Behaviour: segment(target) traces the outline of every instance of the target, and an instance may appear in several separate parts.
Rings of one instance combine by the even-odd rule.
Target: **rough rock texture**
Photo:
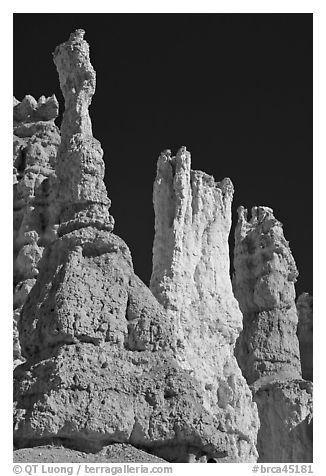
[[[95,453],[89,453],[78,451],[61,446],[55,446],[49,445],[32,448],[25,448],[14,451],[13,463],[18,463],[92,463],[157,463],[163,464],[167,462],[162,459],[126,444],[118,444],[110,445]]]
[[[18,447],[65,437],[78,448],[100,447],[114,441],[129,442],[136,446],[152,449],[156,454],[183,461],[191,455],[215,457],[225,456],[226,436],[215,431],[219,421],[213,421],[203,404],[198,383],[188,372],[180,369],[171,351],[173,335],[164,311],[149,291],[133,273],[128,249],[122,241],[114,235],[88,227],[74,231],[62,237],[47,249],[46,263],[23,309],[20,331],[23,354],[28,362],[15,369],[15,393],[17,401],[15,439]]]
[[[27,361],[15,369],[14,377],[15,414],[14,419],[14,439],[17,447],[60,442],[71,448],[96,451],[113,442],[128,443],[171,461],[216,460],[220,462],[256,461],[255,439],[258,427],[256,408],[252,402],[248,388],[231,353],[239,329],[241,317],[234,299],[219,309],[226,315],[208,321],[206,330],[202,321],[203,338],[216,331],[216,337],[209,338],[209,349],[217,352],[213,367],[206,366],[203,373],[184,364],[187,340],[177,333],[174,313],[167,312],[134,273],[129,249],[121,239],[112,233],[113,220],[109,213],[110,204],[103,181],[104,167],[100,145],[93,137],[88,109],[95,87],[95,74],[89,60],[89,49],[81,30],[77,30],[68,41],[57,48],[53,56],[58,70],[66,108],[61,129],[62,140],[57,155],[52,201],[48,216],[56,237],[48,242],[37,265],[37,278],[24,303],[18,325],[22,353]],[[224,192],[216,192],[222,197],[225,193],[226,211],[229,206],[227,182]],[[213,347],[215,339],[222,344],[221,354],[218,346]],[[230,282],[225,287],[232,297]],[[203,352],[199,358],[204,362]]]
[[[60,227],[58,233],[62,235],[78,227],[93,226],[103,230],[112,231],[114,223],[113,217],[109,213],[110,202],[103,179],[104,175],[104,163],[102,159],[103,153],[100,143],[92,135],[92,127],[88,109],[95,91],[96,75],[89,58],[89,45],[83,40],[84,30],[78,30],[70,36],[69,41],[57,47],[54,53],[54,62],[58,70],[60,85],[65,101],[65,110],[61,127],[61,145],[59,150],[56,171],[58,183],[56,200],[60,208]]]
[[[235,270],[233,281],[234,292],[244,316],[244,329],[237,343],[237,357],[244,375],[250,384],[262,376],[277,374],[281,370],[296,378],[301,377],[299,346],[296,332],[298,320],[295,302],[295,291],[294,284],[298,274],[296,266],[287,242],[284,237],[281,223],[274,218],[272,209],[265,207],[253,207],[251,219],[247,222],[247,211],[241,207],[238,211],[239,218],[235,234],[234,266]]]
[[[234,271],[233,288],[243,314],[243,330],[237,342],[236,355],[240,366],[253,392],[253,398],[258,407],[261,426],[258,435],[257,447],[259,454],[259,462],[312,462],[312,384],[301,379],[301,371],[298,340],[296,333],[298,318],[295,303],[295,294],[294,283],[298,274],[295,263],[288,244],[284,237],[281,223],[275,219],[272,209],[265,207],[253,207],[251,214],[251,219],[247,221],[247,211],[241,206],[238,211],[239,218],[235,233]]]
[[[58,103],[55,96],[48,98],[41,96],[37,102],[32,96],[27,96],[20,102],[14,98],[13,119],[14,138],[13,145],[14,189],[13,198],[14,276],[14,366],[22,361],[18,337],[17,324],[22,306],[38,275],[38,264],[42,256],[44,248],[54,237],[49,221],[49,206],[51,202],[50,191],[53,187],[55,162],[60,139],[59,131],[54,121],[58,114]]]
[[[313,437],[312,400],[312,394],[313,390],[311,382],[299,379],[288,379],[266,377],[252,385],[253,396],[259,410],[260,428],[258,435],[257,449],[259,454],[259,462],[296,463],[313,461],[313,450],[312,441]]]
[[[218,417],[220,421],[218,432],[224,432],[230,454],[235,455],[228,461],[235,461],[237,454],[243,453],[243,461],[251,461],[255,453],[254,448],[258,426],[257,410],[251,399],[251,395],[234,356],[234,346],[242,326],[242,316],[233,294],[229,272],[228,237],[231,224],[231,205],[234,187],[228,178],[216,183],[214,178],[202,172],[191,170],[191,156],[183,146],[174,158],[169,150],[162,153],[158,160],[156,180],[154,184],[155,234],[153,249],[153,270],[150,286],[153,293],[164,307],[173,323],[177,342],[178,361],[184,369],[191,372],[200,384],[202,397],[213,418]]]
[[[298,298],[296,303],[299,321],[298,324],[297,333],[299,341],[301,364],[302,374],[303,378],[308,380],[313,381],[313,298],[307,293],[302,293]]]

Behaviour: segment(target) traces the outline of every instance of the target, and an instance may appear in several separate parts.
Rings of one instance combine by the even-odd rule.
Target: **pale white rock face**
[[[306,293],[302,293],[298,298],[296,302],[299,320],[298,325],[297,333],[299,341],[302,375],[306,380],[313,380],[313,297]]]
[[[153,271],[150,284],[150,288],[159,301],[168,309],[175,312],[176,327],[185,341],[187,359],[191,361],[191,367],[196,366],[200,353],[206,361],[205,353],[210,349],[216,349],[216,333],[220,333],[226,346],[233,345],[242,327],[242,316],[237,303],[233,296],[229,272],[228,237],[231,224],[231,205],[234,187],[229,179],[225,179],[221,182],[215,183],[214,178],[200,171],[192,171],[190,167],[190,153],[182,147],[174,158],[163,153],[158,160],[157,175],[154,186],[155,234],[153,249]],[[214,369],[204,363],[203,373],[207,379],[216,373]],[[203,334],[206,339],[206,345],[204,350],[200,339]],[[216,359],[215,365],[221,366],[220,360]]]
[[[150,288],[158,300],[167,310],[173,324],[177,338],[177,357],[182,367],[191,370],[200,383],[206,408],[214,415],[218,414],[221,421],[220,426],[227,428],[230,453],[236,454],[242,452],[242,461],[252,461],[258,426],[257,410],[251,399],[250,391],[242,375],[234,356],[234,348],[235,342],[242,328],[242,317],[238,304],[233,295],[229,271],[229,256],[228,239],[231,223],[231,206],[233,194],[233,185],[228,178],[216,183],[214,178],[202,172],[191,170],[191,156],[183,146],[173,158],[168,150],[159,156],[153,195],[155,215],[155,235],[153,249],[153,270],[150,284]],[[246,448],[240,451],[239,434],[246,435]]]
[[[259,462],[277,463],[284,462],[312,462],[312,384],[302,379],[298,339],[296,334],[298,318],[295,302],[295,290],[294,285],[298,272],[288,242],[285,240],[281,223],[274,217],[272,209],[267,207],[253,207],[251,215],[251,220],[247,220],[247,210],[240,206],[238,212],[239,218],[235,233],[234,267],[233,288],[243,314],[243,330],[237,342],[236,356],[243,373],[251,387],[254,401],[257,403],[261,427],[258,434],[257,448],[259,453]]]

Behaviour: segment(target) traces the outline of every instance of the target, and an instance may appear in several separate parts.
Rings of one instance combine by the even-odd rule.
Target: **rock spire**
[[[282,372],[297,378],[301,377],[299,345],[296,333],[298,318],[295,303],[295,290],[294,286],[298,273],[295,263],[288,244],[284,237],[281,223],[275,219],[272,209],[265,207],[254,207],[251,212],[251,218],[247,222],[247,211],[241,206],[238,211],[239,216],[235,234],[234,269],[233,288],[244,317],[244,329],[237,344],[237,356],[244,375],[250,384],[262,377]]]
[[[89,58],[89,46],[83,38],[85,31],[77,30],[70,35],[69,40],[56,48],[54,54],[54,62],[58,70],[60,85],[65,101],[65,110],[61,127],[61,145],[59,149],[56,166],[57,184],[57,200],[60,219],[59,235],[61,235],[82,227],[90,226],[109,231],[113,231],[114,221],[109,212],[110,203],[104,182],[104,163],[102,159],[103,153],[100,143],[93,137],[91,121],[88,110],[95,90],[96,76]]]
[[[153,248],[153,270],[149,290],[135,274],[129,247],[113,231],[114,220],[109,212],[110,202],[104,182],[104,167],[102,146],[93,136],[89,108],[95,91],[96,79],[83,30],[76,30],[65,43],[58,46],[53,55],[66,105],[60,132],[54,122],[58,114],[58,103],[55,97],[35,99],[28,95],[20,102],[14,99],[14,351],[14,442],[19,449],[49,443],[87,452],[105,452],[110,444],[130,445],[171,462],[269,462],[308,462],[312,460],[312,383],[302,378],[312,378],[312,301],[308,295],[300,296],[296,305],[294,285],[298,272],[281,224],[268,207],[253,207],[250,220],[241,206],[236,231],[233,288],[231,283],[228,241],[231,224],[233,185],[228,177],[219,182],[204,172],[191,170],[191,153],[183,146],[174,157],[169,149],[162,152],[158,160],[153,196],[155,215],[155,234]]]
[[[238,211],[239,217],[235,232],[234,267],[233,288],[243,314],[243,330],[237,342],[236,351],[237,360],[253,392],[253,398],[258,407],[260,422],[257,446],[260,462],[312,462],[312,383],[302,379],[298,338],[296,334],[298,318],[295,302],[295,290],[294,286],[298,273],[288,242],[284,238],[282,224],[274,217],[273,210],[267,207],[253,207],[249,221],[246,208],[240,207]]]
[[[78,30],[64,43],[57,48],[54,54],[66,107],[61,130],[61,142],[56,158],[51,217],[56,233],[46,245],[39,263],[36,281],[21,309],[18,327],[22,353],[27,362],[15,368],[14,379],[15,412],[14,417],[14,440],[18,447],[57,443],[77,449],[96,451],[112,443],[128,443],[171,461],[251,462],[257,459],[255,444],[258,427],[257,410],[231,351],[241,326],[239,310],[234,300],[220,307],[221,312],[228,308],[231,315],[217,317],[217,326],[209,315],[206,329],[202,317],[190,341],[178,331],[174,314],[159,303],[150,291],[134,273],[130,252],[124,241],[112,232],[113,220],[108,211],[110,204],[103,181],[104,169],[100,144],[93,138],[88,109],[95,87],[95,74],[89,59],[89,48],[83,37],[83,31]],[[209,359],[215,350],[213,332],[222,346],[221,358],[216,358],[202,370],[192,369],[188,343],[200,337],[200,325],[203,329],[203,338],[209,336]],[[228,182],[216,191],[217,207],[222,214],[228,200]],[[198,183],[205,187],[206,175],[199,173]],[[231,295],[231,285],[227,282],[226,287]],[[193,314],[189,319],[189,326],[193,320]],[[204,360],[202,351],[200,357],[202,364]],[[196,309],[201,310],[197,299]],[[200,351],[197,343],[195,353]]]
[[[213,415],[219,415],[220,423],[217,434],[228,428],[226,435],[229,455],[233,454],[233,461],[242,453],[244,460],[250,460],[254,452],[254,443],[258,426],[256,409],[251,400],[251,395],[234,356],[234,346],[242,326],[242,316],[233,294],[229,271],[229,258],[228,239],[231,223],[231,206],[233,194],[233,186],[229,178],[218,182],[204,172],[191,170],[191,155],[183,146],[173,158],[169,150],[162,153],[158,160],[153,196],[155,215],[155,235],[153,249],[153,269],[150,286],[153,293],[165,308],[172,321],[177,339],[177,355],[181,366],[191,372],[200,383],[202,397]]]

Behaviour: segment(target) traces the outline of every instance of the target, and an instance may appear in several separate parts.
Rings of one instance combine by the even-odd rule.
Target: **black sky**
[[[257,205],[270,206],[284,226],[285,237],[289,240],[300,274],[297,284],[297,292],[312,290],[312,14],[14,14],[14,94],[20,101],[27,93],[36,96],[56,94],[61,106],[63,101],[52,56],[55,46],[67,40],[70,33],[78,27],[86,30],[85,38],[91,47],[91,61],[97,73],[97,89],[90,109],[94,136],[101,141],[106,165],[106,184],[112,203],[111,211],[116,221],[115,232],[125,240],[131,249],[136,273],[148,284],[151,271],[151,252],[154,229],[152,190],[157,158],[161,150],[168,148],[174,153],[184,144],[192,154],[192,167],[213,175],[217,181],[229,176],[235,187],[233,207],[235,221],[237,207],[241,204],[248,208]],[[229,243],[233,247],[233,228]]]

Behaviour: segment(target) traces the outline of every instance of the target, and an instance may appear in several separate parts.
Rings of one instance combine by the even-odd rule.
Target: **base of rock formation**
[[[259,454],[258,462],[271,463],[285,463],[289,462],[302,463],[313,462],[313,447],[312,443],[313,437],[313,425],[312,408],[313,404],[312,393],[313,390],[311,382],[299,379],[286,380],[277,380],[268,382],[266,378],[258,381],[251,387],[253,392],[253,399],[257,404],[261,425],[258,435],[257,449]]]
[[[116,444],[107,446],[97,453],[89,453],[70,449],[64,446],[53,446],[49,445],[15,450],[13,454],[13,462],[16,463],[99,463],[151,463],[162,464],[167,462],[162,459],[138,449],[130,445],[124,444]]]

